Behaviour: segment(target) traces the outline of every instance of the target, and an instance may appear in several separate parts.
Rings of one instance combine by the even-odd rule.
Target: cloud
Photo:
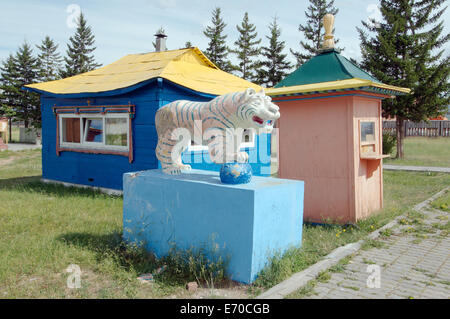
[[[77,26],[77,21],[80,16],[81,12],[81,7],[77,4],[71,4],[67,6],[66,11],[69,15],[67,16],[66,23],[67,27],[71,29],[75,29]]]
[[[370,14],[367,18],[366,21],[369,25],[372,25],[372,22],[375,21],[374,27],[379,27],[381,22],[383,18],[381,13],[380,8],[378,4],[369,4],[366,9],[366,12]]]

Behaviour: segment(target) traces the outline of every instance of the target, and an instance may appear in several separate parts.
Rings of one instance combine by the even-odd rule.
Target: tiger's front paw
[[[180,175],[183,169],[184,170],[188,171],[191,170],[191,166],[189,165],[181,164],[179,165],[172,165],[163,169],[163,170],[166,174],[175,175]]]
[[[247,163],[248,161],[249,156],[248,153],[244,152],[241,152],[237,153],[236,157],[236,161],[239,163]]]
[[[163,169],[163,172],[170,175],[180,175],[181,173],[181,169],[177,166],[169,166],[171,167],[167,167]]]

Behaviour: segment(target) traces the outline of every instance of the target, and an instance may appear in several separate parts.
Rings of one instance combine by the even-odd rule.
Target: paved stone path
[[[450,173],[450,167],[436,167],[420,166],[416,166],[396,165],[391,165],[383,164],[383,169],[388,170],[412,171],[425,172],[441,172]]]
[[[322,275],[315,279],[313,288],[305,291],[303,298],[326,298],[353,299],[357,298],[366,299],[417,298],[450,299],[450,254],[449,213],[431,208],[428,204],[416,211],[412,211],[403,218],[399,219],[397,225],[390,229],[383,232],[379,238],[366,243],[366,249],[359,250],[354,257],[328,272],[326,276]],[[379,272],[379,282],[377,282],[377,268]]]

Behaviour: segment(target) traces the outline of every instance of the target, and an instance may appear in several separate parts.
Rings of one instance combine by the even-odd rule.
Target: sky
[[[95,36],[96,46],[95,57],[98,62],[104,65],[111,63],[128,54],[150,52],[154,51],[152,44],[155,32],[162,26],[166,31],[168,49],[178,49],[183,47],[187,41],[205,51],[209,40],[203,35],[203,31],[211,22],[211,11],[216,7],[222,8],[222,16],[227,25],[225,32],[228,36],[228,45],[232,47],[238,36],[236,25],[241,23],[244,13],[248,11],[250,22],[256,25],[258,36],[263,39],[263,45],[267,45],[268,25],[276,15],[281,29],[281,39],[286,42],[285,52],[293,63],[295,58],[290,54],[289,49],[300,50],[299,42],[303,35],[297,30],[300,23],[304,24],[306,19],[304,12],[310,2],[306,0],[279,0],[275,1],[261,0],[212,0],[208,1],[194,0],[187,1],[177,0],[56,0],[39,1],[33,0],[0,0],[0,60],[4,60],[10,53],[14,53],[24,41],[34,46],[40,43],[47,34],[59,45],[59,50],[64,56],[69,37],[75,33],[74,20],[80,9],[84,14]],[[335,20],[335,36],[340,39],[339,46],[346,49],[341,53],[346,57],[360,60],[359,37],[355,27],[361,26],[361,21],[377,15],[377,0],[335,0],[335,5],[339,10]],[[442,18],[445,22],[445,32],[450,32],[450,7]],[[450,54],[450,43],[446,44],[446,55]]]

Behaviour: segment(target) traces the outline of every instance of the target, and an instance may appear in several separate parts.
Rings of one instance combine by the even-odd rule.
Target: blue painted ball
[[[252,177],[252,170],[250,164],[246,163],[239,163],[236,162],[232,163],[227,163],[222,165],[220,172],[220,179],[222,183],[227,184],[245,184],[250,182]]]

